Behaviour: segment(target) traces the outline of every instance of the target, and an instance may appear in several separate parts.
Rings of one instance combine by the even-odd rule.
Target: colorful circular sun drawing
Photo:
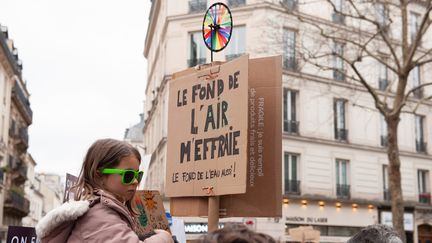
[[[224,3],[217,2],[210,6],[206,13],[204,17],[203,23],[202,30],[204,41],[208,49],[212,51],[217,52],[223,50],[227,45],[230,40],[232,31],[232,22],[233,24],[231,13],[228,7]]]

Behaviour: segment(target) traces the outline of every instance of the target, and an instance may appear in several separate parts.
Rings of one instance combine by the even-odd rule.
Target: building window
[[[298,4],[298,0],[282,0],[281,3],[288,11],[292,11],[297,10]]]
[[[417,66],[413,68],[409,74],[409,79],[412,85],[412,88],[418,87],[421,83],[420,67],[418,66]],[[423,93],[421,88],[414,91],[413,94],[414,97],[419,99],[423,98]]]
[[[344,45],[340,43],[334,42],[333,49],[333,78],[338,81],[344,81],[345,79],[345,75],[343,59],[342,58],[344,54]]]
[[[416,38],[417,32],[419,28],[419,21],[420,15],[416,13],[412,12],[410,12],[409,17],[409,21],[410,35],[411,43],[414,42],[415,38]]]
[[[344,24],[345,22],[345,17],[342,13],[344,7],[343,4],[344,0],[333,0],[332,3],[333,1],[334,9],[337,11],[333,11],[332,16],[332,21],[335,23],[340,24]]]
[[[388,176],[389,178],[388,169],[388,165],[383,165],[383,196],[385,201],[389,201],[391,200],[391,196],[389,188],[389,181]]]
[[[382,30],[386,30],[386,29],[388,22],[388,11],[386,7],[383,3],[375,3],[376,19],[379,24],[379,26]]]
[[[207,5],[207,0],[190,0],[189,3],[189,13],[196,13],[206,11]]]
[[[285,152],[284,157],[284,190],[285,194],[300,194],[300,181],[298,177],[299,161],[299,155]]]
[[[416,115],[415,116],[415,127],[416,145],[416,151],[419,152],[426,152],[426,145],[424,137],[424,116]]]
[[[296,32],[292,30],[286,29],[284,29],[283,38],[284,47],[283,45],[284,54],[284,58],[283,63],[285,69],[293,71],[297,69],[296,50]]]
[[[338,198],[344,198],[348,199],[350,198],[350,194],[349,175],[348,177],[349,171],[349,161],[340,159],[336,159],[336,193]]]
[[[244,26],[235,26],[233,28],[231,37],[230,42],[227,47],[227,51],[226,60],[228,61],[238,57],[245,53],[246,37],[246,27]]]
[[[299,133],[299,123],[297,120],[297,116],[296,112],[297,108],[297,102],[298,92],[296,91],[291,90],[287,89],[284,89],[283,104],[284,104],[283,111],[283,117],[284,121],[283,126],[284,132],[292,133],[297,134]]]
[[[381,137],[380,142],[381,146],[386,147],[388,146],[388,129],[387,124],[385,120],[385,118],[383,114],[379,113],[380,115],[380,131]]]
[[[227,2],[229,7],[234,7],[241,6],[246,4],[246,0],[228,0],[228,2]]]
[[[335,99],[334,104],[334,119],[335,135],[335,139],[341,141],[347,141],[348,130],[346,129],[345,108],[346,100],[342,99]]]
[[[202,37],[202,33],[200,32],[194,32],[189,35],[190,43],[190,54],[188,62],[188,67],[192,67],[197,65],[206,63],[206,48]]]
[[[378,62],[378,78],[379,88],[381,91],[385,91],[387,89],[388,85],[388,70],[386,65],[380,62]]]
[[[418,182],[419,198],[419,202],[422,203],[430,204],[431,200],[430,200],[429,181],[429,172],[426,170],[418,170]]]

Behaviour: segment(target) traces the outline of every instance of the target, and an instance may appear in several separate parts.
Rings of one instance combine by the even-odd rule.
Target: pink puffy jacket
[[[136,222],[130,214],[126,206],[121,203],[110,194],[103,191],[99,191],[97,197],[91,201],[74,201],[65,203],[47,214],[43,219],[41,219],[36,227],[36,232],[42,243],[68,243],[89,242],[96,243],[100,242],[109,243],[119,242],[136,243],[142,242],[147,243],[173,243],[171,235],[167,232],[163,230],[155,230],[156,234],[142,241],[134,231],[136,226]]]

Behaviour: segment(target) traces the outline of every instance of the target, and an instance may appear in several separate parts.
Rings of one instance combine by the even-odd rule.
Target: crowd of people
[[[112,139],[101,139],[93,143],[86,153],[78,179],[78,183],[74,186],[75,198],[48,213],[36,226],[36,232],[41,242],[46,243],[110,242],[147,243],[176,243],[175,237],[165,230],[157,229],[150,233],[143,233],[136,218],[137,213],[132,209],[131,201],[143,176],[143,172],[139,170],[141,159],[139,152],[132,146],[125,142]],[[197,241],[201,243],[270,243],[277,242],[271,236],[251,230],[243,224],[233,223],[209,233]],[[402,243],[400,239],[390,227],[377,225],[365,228],[350,239],[347,243]]]

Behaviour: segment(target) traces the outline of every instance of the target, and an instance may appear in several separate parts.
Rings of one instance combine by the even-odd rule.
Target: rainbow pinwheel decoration
[[[206,13],[204,17],[202,30],[204,41],[207,47],[211,52],[211,61],[213,61],[213,52],[218,52],[222,50],[226,47],[230,40],[232,31],[232,22],[233,24],[231,13],[228,7],[224,3],[217,2],[210,6]]]

